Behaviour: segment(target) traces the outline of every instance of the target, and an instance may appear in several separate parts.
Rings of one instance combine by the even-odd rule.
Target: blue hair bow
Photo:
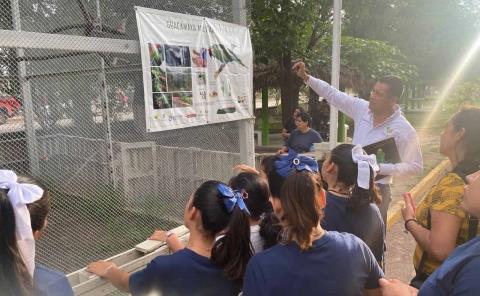
[[[287,177],[292,170],[294,169],[298,171],[307,171],[315,173],[319,172],[318,164],[315,159],[307,156],[297,154],[293,149],[289,149],[288,155],[280,156],[280,159],[275,161],[275,165],[276,171],[279,175],[283,177]]]
[[[232,213],[235,207],[235,205],[238,205],[241,210],[246,211],[250,216],[250,213],[244,202],[243,197],[244,199],[242,192],[237,190],[234,191],[233,189],[226,185],[220,182],[217,186],[217,190],[221,196],[224,202],[226,208],[229,213]]]

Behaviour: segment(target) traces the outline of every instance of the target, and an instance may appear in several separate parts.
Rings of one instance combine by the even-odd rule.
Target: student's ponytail
[[[248,210],[245,205],[241,196],[236,193],[229,187],[225,184],[217,181],[206,181],[197,189],[193,196],[193,206],[200,210],[202,221],[203,229],[212,236],[216,238],[211,254],[211,261],[224,270],[225,275],[230,279],[240,282],[242,282],[248,261],[253,254],[250,242],[250,231],[248,215]]]
[[[16,235],[16,227],[14,210],[7,196],[8,191],[4,189],[0,189],[0,285],[2,294],[9,295],[20,295],[22,296],[31,295],[33,291],[33,281],[22,258],[18,245]]]
[[[243,278],[246,268],[248,262],[253,253],[250,242],[250,229],[248,216],[245,210],[242,210],[236,205],[231,215],[229,223],[224,234],[217,239],[213,247],[210,260],[223,269],[227,277],[233,280],[241,282]]]
[[[264,241],[264,245],[263,246],[264,250],[274,246],[280,241],[282,228],[279,220],[275,214],[272,209],[272,211],[266,212],[261,220],[260,225],[260,229],[259,233]]]

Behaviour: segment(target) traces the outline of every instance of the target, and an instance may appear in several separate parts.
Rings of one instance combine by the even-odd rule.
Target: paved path
[[[388,278],[395,278],[407,282],[414,276],[413,260],[412,260],[416,242],[411,235],[405,232],[402,218],[387,231],[387,237],[386,268],[385,273]],[[420,140],[424,162],[424,171],[422,175],[404,180],[398,180],[392,189],[392,204],[401,199],[402,193],[410,190],[427,174],[445,158],[438,152],[439,142],[439,132],[433,132],[430,130],[418,130],[418,135]]]
[[[386,268],[385,273],[387,278],[395,278],[407,283],[414,275],[414,271],[412,258],[415,247],[415,241],[411,235],[402,231],[404,227],[402,221],[398,221],[387,233],[387,237]]]

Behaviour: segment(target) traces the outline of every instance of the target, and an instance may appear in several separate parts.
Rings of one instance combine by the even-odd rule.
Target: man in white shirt
[[[354,127],[353,144],[358,144],[365,146],[392,137],[394,138],[401,158],[401,163],[381,163],[378,174],[387,176],[377,181],[382,197],[382,203],[379,208],[386,226],[388,206],[391,200],[390,184],[392,184],[393,176],[409,176],[421,173],[423,168],[423,161],[416,131],[402,114],[400,108],[397,103],[403,92],[403,85],[399,77],[387,76],[378,80],[371,92],[369,101],[350,96],[336,89],[322,80],[312,77],[306,73],[304,62],[294,64],[293,69],[302,80],[320,96],[327,100],[327,102],[354,120]]]

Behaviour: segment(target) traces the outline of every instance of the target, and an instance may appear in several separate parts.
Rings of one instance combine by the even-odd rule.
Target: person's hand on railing
[[[114,286],[120,290],[125,292],[129,292],[129,281],[130,273],[123,271],[117,267],[115,263],[109,261],[105,261],[101,260],[88,264],[87,269],[88,272],[95,274],[111,282]]]
[[[170,231],[157,230],[147,239],[161,241],[166,243],[169,247],[172,252],[175,252],[185,247],[181,241],[179,239],[175,233]]]
[[[91,273],[92,273],[104,278],[108,277],[108,272],[112,269],[117,268],[116,264],[112,262],[106,261],[97,261],[90,263],[87,267],[87,271]]]
[[[167,238],[172,235],[173,235],[173,233],[161,230],[157,230],[147,239],[160,241],[165,242],[167,242]]]

